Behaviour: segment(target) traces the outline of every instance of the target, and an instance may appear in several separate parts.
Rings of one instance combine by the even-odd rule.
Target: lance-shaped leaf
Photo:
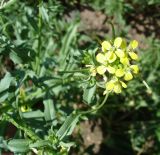
[[[66,120],[65,121],[57,132],[56,135],[60,140],[62,139],[66,136],[71,135],[79,119],[79,116],[81,115],[71,114],[66,118]]]
[[[17,0],[1,0],[0,5],[0,9],[3,9],[8,7],[15,3]]]
[[[44,105],[44,116],[46,121],[50,121],[55,119],[56,116],[55,111],[54,104],[52,99],[46,99],[43,101]]]
[[[38,110],[37,110],[35,111],[23,112],[22,115],[24,118],[39,118],[44,117],[44,113],[42,111]]]
[[[7,72],[3,79],[0,81],[0,102],[2,102],[8,97],[8,93],[7,90],[10,86],[13,79],[13,78],[9,72]]]
[[[29,151],[29,140],[23,139],[13,139],[9,141],[8,140],[7,146],[10,151],[16,153],[20,153]]]

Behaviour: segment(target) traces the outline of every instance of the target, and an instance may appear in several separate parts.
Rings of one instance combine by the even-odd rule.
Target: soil
[[[100,150],[100,146],[103,140],[103,135],[101,129],[101,121],[99,118],[99,120],[95,122],[91,121],[86,121],[81,123],[80,125],[81,129],[80,127],[80,132],[82,136],[84,143],[85,148],[87,148],[92,145],[93,147],[92,149],[94,153],[98,153]]]

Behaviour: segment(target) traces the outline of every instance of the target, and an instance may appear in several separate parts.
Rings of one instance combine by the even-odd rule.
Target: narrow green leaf
[[[64,69],[67,63],[66,64],[66,60],[68,56],[71,46],[72,42],[76,35],[77,27],[78,29],[78,24],[75,24],[75,23],[71,25],[68,29],[67,33],[63,39],[62,42],[62,47],[60,53],[60,60],[61,64],[60,65],[62,70]]]
[[[29,140],[23,139],[14,139],[10,140],[7,144],[8,148],[11,152],[17,153],[20,153],[29,151]]]
[[[12,81],[13,81],[14,78],[13,78],[9,72],[7,72],[4,77],[0,82],[0,102],[4,102],[8,97],[9,94],[7,90],[10,86]]]
[[[61,51],[61,55],[62,54],[66,55],[68,53],[70,45],[71,44],[73,39],[76,35],[76,31],[77,31],[78,24],[73,23],[68,29],[67,34],[65,36],[62,41],[63,43]]]
[[[64,138],[66,135],[70,135],[73,131],[73,130],[75,127],[79,119],[79,116],[81,115],[79,115],[72,114],[68,116],[63,124],[57,132],[56,135],[60,140]]]
[[[55,111],[54,104],[52,99],[45,99],[43,103],[44,103],[44,116],[46,121],[50,121],[55,119],[56,115],[55,117]]]
[[[8,97],[9,93],[7,91],[5,92],[0,93],[0,103],[4,102]]]
[[[13,78],[9,72],[7,72],[4,77],[0,82],[0,93],[5,90],[8,89],[13,79]]]
[[[42,112],[43,111],[38,110],[34,111],[26,112],[22,113],[22,116],[25,118],[39,118],[44,117],[44,113]]]
[[[11,60],[16,64],[18,64],[22,63],[22,59],[18,56],[16,52],[12,51],[9,55]]]
[[[1,0],[0,5],[0,9],[4,9],[10,6],[16,2],[18,0]]]
[[[49,17],[47,11],[46,7],[45,9],[44,6],[41,6],[40,9],[40,11],[42,15],[42,19],[48,23],[49,21]]]

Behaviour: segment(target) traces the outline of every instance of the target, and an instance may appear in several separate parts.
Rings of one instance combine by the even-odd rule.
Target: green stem
[[[25,132],[24,133],[28,135],[32,140],[40,140],[40,139],[32,130],[28,128],[23,124],[23,125],[16,122],[12,117],[7,114],[3,114],[3,119],[11,123],[16,127],[21,130]]]
[[[143,76],[139,75],[139,78],[147,89],[149,93],[152,93],[152,90],[147,83],[142,77]]]
[[[85,72],[89,70],[87,69],[80,69],[82,70],[78,70],[66,71],[59,71],[59,73],[72,73],[81,72]]]
[[[38,46],[36,60],[36,71],[38,75],[40,72],[40,60],[41,48],[42,42],[41,38],[42,32],[42,17],[40,8],[42,4],[42,0],[39,0],[39,8],[38,23]]]
[[[112,38],[114,41],[115,37],[115,31],[113,23],[110,21],[109,22],[110,26],[111,24],[112,32]]]
[[[72,78],[66,79],[62,79],[64,78],[60,79],[53,84],[53,86],[51,83],[50,87],[43,89],[39,88],[36,92],[32,92],[31,95],[27,96],[26,98],[26,102],[30,102],[28,101],[33,100],[36,98],[42,98],[45,94],[46,92],[54,88],[55,87],[59,86],[60,85],[68,84],[72,82],[76,82],[78,80],[73,80]]]
[[[96,111],[102,108],[106,102],[108,98],[109,94],[110,93],[107,93],[103,100],[101,104],[98,105],[93,109],[87,111],[83,111],[79,113],[82,115],[85,115]]]

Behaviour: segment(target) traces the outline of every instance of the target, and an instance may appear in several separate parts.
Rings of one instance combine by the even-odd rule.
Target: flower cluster
[[[138,74],[139,70],[139,69],[138,65],[135,64],[138,59],[138,55],[136,54],[135,50],[138,46],[138,42],[135,40],[131,41],[127,47],[127,45],[126,40],[120,37],[116,37],[114,41],[103,41],[101,45],[103,50],[96,55],[96,59],[99,65],[95,67],[92,66],[90,69],[91,73],[92,76],[96,76],[96,74],[103,75],[101,76],[106,77],[107,75],[107,80],[105,86],[106,89],[104,93],[110,92],[121,93],[122,89],[122,88],[126,88],[127,86],[126,82],[132,80],[134,76],[134,75]]]

